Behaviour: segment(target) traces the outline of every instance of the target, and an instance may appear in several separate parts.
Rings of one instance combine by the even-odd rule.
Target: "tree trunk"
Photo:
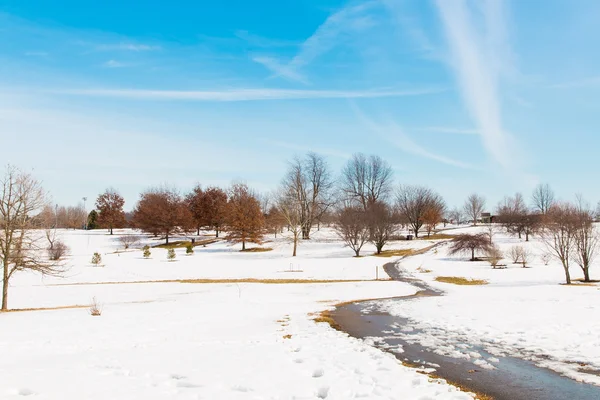
[[[169,244],[169,235],[167,232],[166,237],[166,244]]]
[[[526,242],[530,241],[529,240],[529,232],[527,231],[525,232],[526,238]]]
[[[8,292],[8,265],[5,264],[3,270],[4,268],[3,279],[2,304],[1,309],[1,310],[5,311],[7,310]]]
[[[589,269],[590,268],[585,268],[583,269],[584,275],[584,282],[590,282]]]
[[[571,283],[571,279],[569,269],[564,267],[564,264],[563,267],[565,272],[566,280],[566,284],[570,285]]]
[[[113,235],[113,228],[111,225],[110,230],[110,235]]]
[[[243,240],[242,243],[242,250],[243,252],[246,248],[245,247],[245,240]]]
[[[474,255],[475,249],[470,249],[472,250],[472,254],[471,261],[475,261],[475,257]]]
[[[293,252],[293,257],[295,257],[297,253],[297,247],[298,235],[296,234],[294,234]]]
[[[359,257],[360,250],[358,249],[356,250],[355,251],[356,257]]]
[[[216,238],[220,237],[219,236],[219,231],[218,227],[215,228],[216,234]]]
[[[197,227],[197,236],[201,235],[200,234],[200,227]]]

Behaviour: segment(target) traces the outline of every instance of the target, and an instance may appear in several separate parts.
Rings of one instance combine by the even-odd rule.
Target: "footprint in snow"
[[[317,396],[318,398],[323,399],[327,398],[329,390],[329,386],[325,386],[318,389]]]
[[[318,378],[323,376],[324,374],[324,370],[319,368],[319,369],[314,370],[312,376],[314,378]]]

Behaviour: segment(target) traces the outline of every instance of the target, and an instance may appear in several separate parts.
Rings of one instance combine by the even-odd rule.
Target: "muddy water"
[[[500,361],[494,364],[495,370],[483,369],[474,365],[471,361],[440,355],[418,344],[407,342],[395,335],[400,333],[402,328],[409,327],[413,329],[412,334],[421,332],[411,325],[411,321],[405,318],[396,317],[383,312],[373,311],[372,302],[360,302],[339,306],[331,315],[344,331],[357,338],[375,338],[377,347],[386,350],[401,347],[402,353],[393,353],[400,360],[429,368],[433,363],[437,375],[475,391],[486,394],[497,400],[559,400],[600,399],[600,387],[588,384],[583,384],[562,376],[550,370],[538,367],[531,362],[514,357],[504,357],[494,356]],[[393,279],[410,283],[421,290],[416,295],[399,298],[392,301],[404,301],[426,296],[439,296],[443,294],[423,282],[404,275],[394,264],[390,263],[383,267]],[[469,346],[486,359],[493,356],[480,347]]]

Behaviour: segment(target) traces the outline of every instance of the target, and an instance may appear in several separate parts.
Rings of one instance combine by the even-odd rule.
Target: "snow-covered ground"
[[[507,269],[492,269],[487,262],[468,262],[465,257],[447,255],[448,244],[441,246],[425,254],[405,259],[400,265],[416,277],[445,292],[445,296],[422,298],[412,301],[385,301],[381,307],[390,313],[412,319],[415,327],[426,332],[416,335],[406,332],[403,336],[431,348],[440,353],[473,360],[479,367],[493,368],[493,360],[483,361],[472,347],[464,347],[464,343],[481,346],[493,354],[509,354],[533,360],[539,365],[553,369],[572,378],[591,383],[600,384],[600,298],[599,286],[563,285],[564,273],[561,265],[555,259],[545,266],[539,257],[544,251],[544,244],[535,237],[528,242],[497,232],[493,239],[506,255],[512,245],[527,246],[536,256],[528,269],[504,259]],[[487,280],[490,284],[482,286],[459,286],[435,281],[435,276],[455,276]],[[571,271],[573,278],[583,277],[579,266],[573,265]],[[594,266],[591,270],[592,278],[600,276],[600,268]],[[467,228],[455,232],[474,232],[484,228]]]
[[[9,305],[14,308],[73,306],[87,304],[93,296],[102,304],[102,316],[92,318],[86,308],[15,312],[0,314],[0,398],[75,399],[336,399],[364,398],[373,399],[468,399],[472,397],[441,381],[435,381],[401,364],[392,356],[313,320],[313,314],[342,301],[414,294],[414,288],[404,283],[389,281],[374,281],[375,269],[392,259],[373,257],[356,258],[328,231],[314,233],[314,240],[299,247],[299,257],[291,259],[291,245],[282,238],[264,245],[275,250],[264,253],[241,253],[222,242],[196,248],[193,256],[185,256],[185,249],[177,249],[177,261],[167,262],[165,249],[152,249],[152,259],[143,259],[139,249],[117,253],[118,242],[106,232],[61,232],[72,253],[68,260],[70,268],[65,278],[42,278],[32,274],[16,275],[10,289]],[[171,282],[143,283],[138,282],[184,278],[256,278],[358,280],[362,281],[301,284],[274,284],[240,283],[204,284]],[[432,244],[426,241],[398,242],[394,247],[423,247]],[[104,267],[94,267],[89,262],[95,251],[102,253]]]

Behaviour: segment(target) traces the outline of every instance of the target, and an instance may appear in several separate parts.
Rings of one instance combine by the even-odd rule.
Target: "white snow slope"
[[[189,278],[375,279],[375,268],[390,260],[374,257],[356,258],[328,233],[318,233],[314,242],[302,244],[297,260],[290,257],[290,244],[280,240],[265,245],[275,249],[267,253],[239,253],[237,249],[220,243],[197,248],[193,256],[184,256],[185,249],[177,249],[177,261],[167,262],[165,249],[152,249],[152,259],[142,259],[140,249],[116,254],[117,242],[104,232],[62,232],[63,240],[71,247],[70,268],[65,278],[41,278],[31,274],[16,275],[10,289],[10,308],[52,307],[88,304],[93,296],[102,304],[102,316],[92,317],[85,308],[0,313],[0,399],[23,398],[72,400],[91,399],[351,399],[471,399],[471,395],[403,366],[392,356],[313,320],[311,315],[341,301],[412,294],[415,288],[402,283],[389,281],[295,284],[224,283],[220,284],[164,283],[134,283],[140,281]],[[89,265],[94,251],[103,253],[103,268]],[[430,243],[418,241],[409,245],[425,246]],[[110,284],[93,284],[101,282],[127,282]]]

